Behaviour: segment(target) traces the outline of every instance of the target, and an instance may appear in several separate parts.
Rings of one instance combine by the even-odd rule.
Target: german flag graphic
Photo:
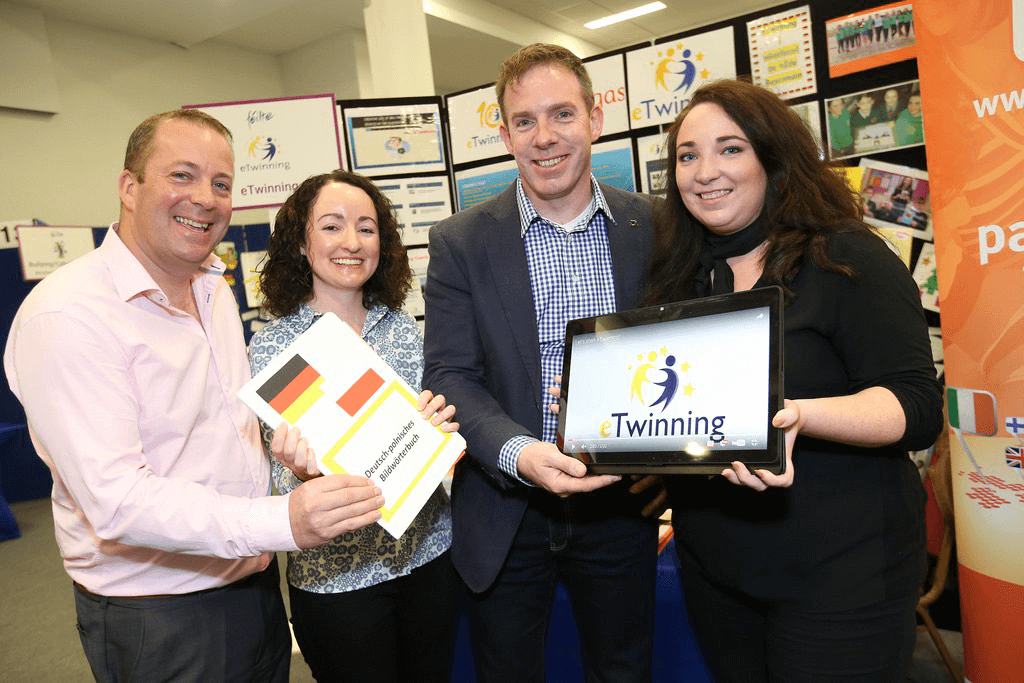
[[[255,392],[262,398],[290,424],[294,424],[323,394],[321,387],[324,381],[320,374],[300,356],[296,354]]]

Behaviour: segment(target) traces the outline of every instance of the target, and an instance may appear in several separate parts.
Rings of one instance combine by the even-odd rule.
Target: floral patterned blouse
[[[451,521],[447,495],[440,485],[402,537],[396,540],[377,524],[344,534],[319,547],[288,553],[287,578],[291,585],[306,591],[318,593],[338,593],[364,588],[407,574],[439,556],[451,546]],[[361,336],[416,392],[420,391],[423,367],[422,337],[414,319],[405,311],[396,311],[382,305],[375,305],[368,312]],[[294,313],[271,322],[253,336],[249,348],[250,365],[254,374],[261,370],[290,343],[313,324],[319,315],[303,303]],[[272,459],[273,478],[279,493],[288,493],[302,483],[287,468]],[[268,451],[274,427],[261,422],[263,438]]]

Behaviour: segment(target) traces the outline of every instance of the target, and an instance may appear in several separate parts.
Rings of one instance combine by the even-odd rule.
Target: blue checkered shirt
[[[541,385],[536,388],[541,397],[541,405],[546,406],[554,401],[545,389],[553,385],[555,376],[561,375],[566,325],[569,320],[614,312],[616,307],[612,264],[606,221],[615,222],[597,181],[591,176],[594,199],[586,211],[566,226],[556,225],[539,215],[523,190],[521,180],[516,180],[516,191],[538,330],[542,375]],[[537,441],[533,436],[521,435],[512,438],[502,446],[498,459],[499,468],[508,475],[526,484],[533,485],[518,475],[517,464],[519,455],[526,446]],[[557,428],[557,416],[545,408],[543,412],[543,441],[554,442]]]

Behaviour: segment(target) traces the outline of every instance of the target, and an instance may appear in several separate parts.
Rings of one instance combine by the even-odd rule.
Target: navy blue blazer
[[[430,229],[429,262],[425,295],[425,368],[422,386],[442,395],[457,408],[456,419],[469,447],[456,469],[452,499],[453,533],[452,559],[463,580],[476,593],[487,589],[494,581],[505,560],[527,505],[531,489],[509,477],[497,467],[499,448],[513,436],[527,434],[540,438],[542,431],[541,371],[537,323],[514,183],[500,195],[442,221]],[[607,223],[618,310],[637,306],[652,251],[651,204],[648,197],[601,185],[614,221]]]

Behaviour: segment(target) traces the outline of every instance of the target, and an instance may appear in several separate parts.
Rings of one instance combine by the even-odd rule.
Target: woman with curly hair
[[[817,145],[802,121],[774,93],[741,81],[725,80],[702,85],[668,131],[668,195],[655,212],[656,255],[648,281],[647,305],[776,285],[785,291],[784,332],[785,406],[772,420],[784,432],[789,466],[785,476],[749,470],[737,461],[717,478],[677,477],[668,482],[684,596],[705,659],[717,683],[769,681],[895,683],[904,680],[915,643],[915,607],[926,566],[923,486],[907,451],[929,447],[942,427],[942,404],[917,286],[900,260],[862,220],[857,194],[819,157]]]
[[[320,547],[288,553],[287,574],[294,634],[317,681],[448,681],[457,624],[459,584],[449,557],[451,526],[447,493],[439,487],[401,538],[395,539],[375,524],[341,536]],[[391,203],[368,178],[340,170],[311,177],[301,184],[279,210],[260,279],[265,309],[277,318],[255,334],[250,345],[250,363],[255,374],[322,315],[330,311],[351,326],[410,386],[419,391],[423,367],[422,338],[414,319],[401,308],[412,285],[412,274]],[[263,424],[264,441],[274,455],[273,474],[277,489],[284,494],[318,473],[314,456],[297,431],[283,424],[275,431]],[[419,405],[423,415],[450,432],[453,408],[424,390]]]

